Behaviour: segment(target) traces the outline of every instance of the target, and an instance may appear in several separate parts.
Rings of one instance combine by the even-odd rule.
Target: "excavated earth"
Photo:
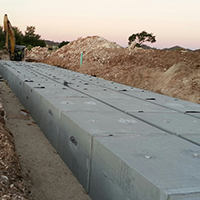
[[[99,36],[92,36],[84,38],[80,38],[59,49],[49,52],[47,48],[36,47],[29,51],[27,53],[25,61],[32,62],[41,62],[79,72],[99,77],[120,83],[166,95],[197,103],[200,103],[200,50],[195,51],[179,50],[174,51],[146,49],[129,47],[124,48]],[[2,105],[0,103],[0,144],[1,150],[0,154],[1,158],[0,163],[0,199],[31,199],[29,192],[24,181],[25,177],[21,176],[21,169],[19,160],[16,153],[12,135],[5,126],[4,113]],[[80,56],[83,52],[83,62],[80,67]]]
[[[81,38],[70,43],[57,50],[50,52],[45,48],[36,47],[27,53],[26,61],[42,62],[75,71],[99,77],[123,84],[155,92],[193,102],[200,103],[200,50],[195,51],[179,50],[174,51],[145,49],[128,47],[129,48],[124,48],[99,36],[89,36],[91,37]],[[80,57],[82,51],[83,53],[83,63],[80,68]]]

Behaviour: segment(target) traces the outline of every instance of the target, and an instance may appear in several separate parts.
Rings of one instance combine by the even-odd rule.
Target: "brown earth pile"
[[[191,52],[184,50],[175,51],[159,50],[136,48],[124,48],[112,42],[108,41],[101,37],[95,36],[89,36],[91,37],[81,38],[68,44],[57,50],[47,54],[46,49],[42,48],[33,55],[34,60],[68,69],[87,74],[94,75],[123,84],[143,89],[186,100],[198,103],[200,103],[200,51],[195,51]],[[80,68],[80,57],[82,51],[83,53],[83,63]],[[31,59],[35,49],[33,49],[29,54],[28,59]]]
[[[48,48],[44,47],[45,48],[42,48],[38,46],[33,48],[32,47],[31,51],[29,51],[27,50],[25,54],[26,56],[26,61],[33,62],[38,62],[42,61],[45,57],[49,55],[49,53]]]

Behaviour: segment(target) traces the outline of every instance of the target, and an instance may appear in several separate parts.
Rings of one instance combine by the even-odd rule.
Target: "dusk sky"
[[[27,26],[36,26],[36,34],[41,35],[41,38],[59,42],[63,41],[72,41],[82,37],[92,36],[97,35],[114,42],[124,47],[128,46],[128,37],[134,33],[142,32],[144,30],[156,36],[157,42],[150,45],[157,48],[171,47],[177,45],[187,48],[194,49],[200,49],[200,0],[83,0],[71,0],[73,1],[65,0],[5,0],[1,0],[0,12],[2,17],[2,21],[1,25],[3,26],[3,20],[4,14],[8,14],[8,17],[11,22],[12,26],[16,26],[24,33]]]

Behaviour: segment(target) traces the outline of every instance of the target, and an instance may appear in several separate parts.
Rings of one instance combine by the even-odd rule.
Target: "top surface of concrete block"
[[[192,193],[194,194],[189,194],[185,195],[187,194],[174,195],[170,195],[168,200],[199,200],[200,198],[200,193]]]
[[[120,178],[118,169],[120,169],[114,161],[119,162],[112,156],[115,156],[122,160],[127,167],[125,174],[131,174],[127,178],[134,174],[134,171],[140,174],[167,194],[178,194],[189,193],[200,192],[200,147],[175,136],[169,135],[152,134],[150,135],[134,135],[127,137],[96,137],[94,145],[95,153],[95,160],[101,159],[100,165],[104,163],[106,165],[113,165],[114,168],[111,167],[116,176],[116,179]],[[130,184],[133,181],[126,181],[126,184]],[[104,148],[100,148],[102,144]],[[127,188],[131,188],[128,185]]]
[[[151,92],[139,92],[141,93],[135,92],[128,92],[127,94],[140,99],[146,100],[146,101],[161,105],[169,108],[172,109],[183,112],[190,111],[200,111],[200,105],[198,104],[187,101],[182,100],[175,98]]]
[[[166,131],[172,134],[178,135],[189,134],[200,134],[200,119],[196,118],[180,113],[169,113],[171,112],[165,113],[135,113],[131,112],[129,113],[144,121],[161,128]]]
[[[99,134],[140,134],[149,134],[151,133],[166,134],[165,132],[153,126],[151,126],[137,119],[127,115],[114,109],[111,108],[106,111],[95,111],[97,110],[91,111],[73,111],[63,112],[62,115],[66,115],[67,116],[75,123],[90,134],[90,135]],[[81,109],[82,110],[85,108]]]

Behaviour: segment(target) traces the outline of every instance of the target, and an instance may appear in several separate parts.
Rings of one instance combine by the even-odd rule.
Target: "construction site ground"
[[[41,62],[79,72],[92,75],[123,84],[151,91],[173,97],[197,103],[200,103],[200,50],[195,51],[179,50],[174,51],[136,48],[130,47],[124,48],[99,36],[91,36],[84,38],[80,38],[56,50],[50,51],[46,48],[34,47],[31,51],[27,51],[26,62]],[[0,123],[1,123],[0,142],[1,147],[0,178],[0,198],[3,199],[55,199],[71,199],[75,200],[82,199],[89,199],[66,166],[62,162],[59,157],[35,124],[29,115],[22,114],[21,110],[23,108],[3,80],[0,84],[0,96],[2,100]],[[80,58],[82,52],[83,54],[83,62],[80,67]]]

